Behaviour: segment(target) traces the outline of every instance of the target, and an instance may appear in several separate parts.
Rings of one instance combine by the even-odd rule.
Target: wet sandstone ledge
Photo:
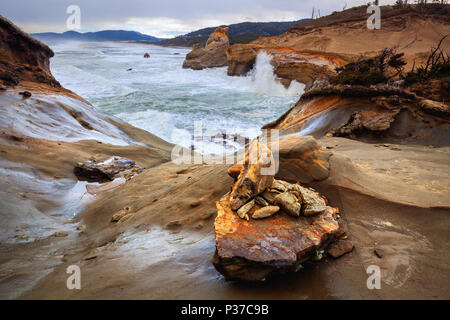
[[[228,280],[262,281],[274,273],[285,272],[296,272],[303,268],[303,264],[312,259],[320,259],[324,250],[342,231],[339,224],[338,209],[330,206],[325,198],[314,190],[303,186],[299,183],[293,184],[280,180],[269,174],[262,174],[274,161],[271,149],[255,140],[250,146],[245,156],[244,164],[231,167],[228,172],[235,180],[231,191],[216,203],[217,215],[215,222],[216,250],[213,260],[214,267]],[[313,176],[303,175],[305,181],[323,180],[327,177],[327,164],[329,155],[322,156],[320,147],[312,137],[291,137],[280,140],[280,152],[283,156],[294,155],[297,161],[304,164],[303,168],[294,162],[284,163],[283,166],[293,168],[306,172],[311,171],[316,172]],[[258,161],[250,161],[255,154]],[[291,180],[298,177],[290,176]]]

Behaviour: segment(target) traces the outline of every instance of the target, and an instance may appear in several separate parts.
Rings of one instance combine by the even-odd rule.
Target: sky
[[[42,32],[63,32],[68,31],[66,22],[70,15],[66,11],[70,5],[78,5],[81,12],[79,32],[87,32],[103,30],[132,30],[158,37],[169,38],[203,28],[249,21],[256,22],[281,21],[291,21],[311,17],[312,8],[320,11],[321,16],[350,7],[366,4],[370,1],[352,0],[67,0],[0,0],[0,15],[4,16],[29,33]],[[395,1],[381,0],[380,5],[391,4]]]

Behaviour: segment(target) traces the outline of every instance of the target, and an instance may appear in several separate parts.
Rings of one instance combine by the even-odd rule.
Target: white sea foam
[[[225,68],[215,68],[196,71],[181,67],[188,50],[136,44],[116,43],[63,43],[52,47],[56,55],[51,61],[52,71],[61,84],[85,98],[98,108],[107,111],[136,126],[144,129],[168,141],[188,147],[192,144],[194,121],[202,120],[204,129],[210,132],[236,134],[253,138],[260,134],[260,126],[277,118],[294,104],[303,90],[303,85],[293,82],[287,90],[276,78],[270,63],[271,57],[265,52],[259,54],[253,70],[246,77],[228,77]],[[201,146],[202,153],[220,153],[217,143],[204,142]],[[151,57],[147,59],[142,58],[145,52],[149,52]]]

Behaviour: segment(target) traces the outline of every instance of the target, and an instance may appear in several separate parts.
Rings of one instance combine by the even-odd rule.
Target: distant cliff
[[[258,23],[252,22],[246,22],[229,25],[229,33],[230,43],[247,43],[252,41],[261,36],[272,36],[279,35],[286,31],[290,27],[309,21],[311,19],[302,19],[302,20],[286,22],[262,22]],[[158,44],[166,46],[182,46],[191,47],[194,43],[199,43],[204,46],[210,34],[213,33],[216,27],[211,27],[202,29],[171,39],[160,41]]]
[[[143,34],[135,31],[115,30],[104,30],[106,31],[93,32],[81,33],[74,31],[69,31],[62,33],[36,33],[32,34],[32,36],[44,42],[49,43],[57,41],[65,41],[69,40],[74,41],[127,41],[150,42],[158,42],[165,39],[163,39]]]

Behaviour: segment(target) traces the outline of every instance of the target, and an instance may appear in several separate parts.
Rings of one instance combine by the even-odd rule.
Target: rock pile
[[[251,219],[260,219],[269,217],[281,210],[293,217],[310,216],[324,212],[327,208],[326,199],[312,189],[303,187],[299,184],[293,184],[280,180],[274,180],[271,186],[262,193],[245,204],[237,210],[237,214],[240,218],[248,220]]]

